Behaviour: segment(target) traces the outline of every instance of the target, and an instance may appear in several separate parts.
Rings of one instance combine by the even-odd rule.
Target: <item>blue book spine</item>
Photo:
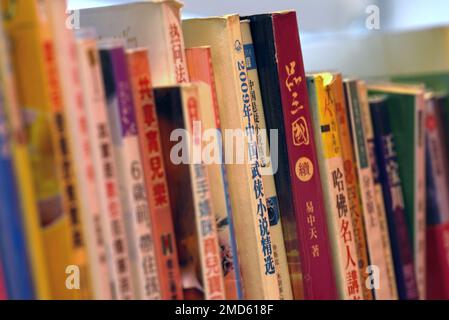
[[[399,175],[399,167],[397,159],[394,137],[390,125],[387,108],[388,97],[377,97],[370,100],[370,106],[373,125],[375,136],[375,144],[376,156],[379,172],[378,172],[383,192],[389,232],[392,250],[399,299],[403,300],[418,299],[418,293],[414,267],[412,249],[406,221],[402,185]]]
[[[10,150],[8,130],[3,107],[3,101],[0,100],[0,260],[2,261],[5,284],[8,298],[12,300],[29,300],[34,299],[35,295],[28,254],[27,249],[19,197],[15,177],[13,163]]]

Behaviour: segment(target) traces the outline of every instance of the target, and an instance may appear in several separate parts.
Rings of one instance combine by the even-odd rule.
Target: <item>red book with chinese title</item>
[[[225,292],[218,239],[208,174],[202,159],[196,159],[195,149],[201,148],[201,138],[202,132],[196,125],[200,118],[200,112],[199,103],[203,103],[199,86],[195,84],[180,85],[155,89],[155,99],[161,136],[166,138],[166,143],[162,144],[169,191],[181,270],[184,298],[188,300],[204,299],[209,300],[225,300]]]
[[[319,169],[316,155],[306,82],[300,44],[297,19],[294,11],[250,16],[251,29],[259,73],[259,79],[268,129],[277,129],[279,136],[278,147],[279,151],[278,168],[275,177],[280,206],[292,285],[295,299],[335,299],[337,296],[330,249]],[[276,141],[270,141],[271,151]]]
[[[162,158],[161,141],[152,86],[147,49],[127,50],[127,61],[133,95],[142,160],[145,177],[153,231],[153,239],[155,246],[157,269],[159,276],[161,296],[165,301],[169,299],[178,300],[182,299],[181,275],[178,258],[172,216],[172,211],[170,206],[166,174]]]

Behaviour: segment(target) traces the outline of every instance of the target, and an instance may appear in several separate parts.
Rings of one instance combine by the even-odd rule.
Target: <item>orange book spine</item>
[[[127,51],[127,59],[133,94],[138,130],[140,147],[142,151],[142,160],[146,183],[153,232],[153,239],[155,244],[156,260],[162,299],[167,300],[171,299],[178,300],[183,298],[181,280],[181,275],[176,247],[176,243],[166,177],[162,158],[161,141],[152,87],[148,54],[146,48]]]

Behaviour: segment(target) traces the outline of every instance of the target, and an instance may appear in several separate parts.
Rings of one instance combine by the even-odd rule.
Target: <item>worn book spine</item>
[[[152,300],[161,298],[155,258],[154,243],[152,239],[152,228],[149,210],[147,191],[142,164],[141,152],[139,146],[139,140],[132,92],[124,48],[120,43],[113,41],[103,43],[100,52],[103,74],[103,79],[105,84],[108,116],[111,128],[114,155],[117,165],[118,181],[124,215],[130,261],[134,283],[133,284],[136,299]]]
[[[381,213],[376,204],[374,180],[370,164],[370,155],[367,140],[368,135],[372,136],[371,132],[373,128],[366,129],[365,122],[371,122],[370,114],[366,115],[363,104],[367,103],[367,99],[362,99],[361,95],[363,94],[359,88],[359,80],[345,80],[344,83],[347,106],[346,112],[348,116],[351,137],[354,147],[356,165],[360,190],[360,195],[362,203],[362,213],[364,220],[364,226],[369,256],[369,266],[362,274],[366,273],[372,277],[377,273],[379,282],[371,281],[365,284],[374,291],[375,300],[393,300],[397,298],[393,267],[391,257],[391,252],[388,234],[386,234],[387,241],[384,241],[384,233],[389,233],[381,222],[385,219],[380,217]],[[390,277],[390,272],[393,277]]]
[[[361,195],[361,182],[358,172],[358,165],[355,158],[355,145],[351,133],[351,127],[348,116],[349,102],[345,97],[344,92],[343,81],[340,74],[336,74],[333,88],[333,96],[335,100],[335,106],[339,136],[341,144],[341,151],[343,162],[344,172],[347,189],[349,211],[352,218],[354,231],[354,238],[358,259],[357,264],[362,282],[361,284],[364,300],[373,300],[373,287],[366,284],[370,281],[371,273],[366,269],[370,266],[369,253],[369,249],[367,245],[367,238],[365,232],[365,226],[367,222],[364,218]]]
[[[323,198],[310,110],[296,16],[296,12],[284,12],[284,13],[250,16],[252,34],[267,127],[270,130],[277,130],[278,141],[270,140],[271,152],[279,155],[275,180],[282,219],[294,299],[335,299],[337,295]],[[278,144],[277,152],[274,148]]]
[[[101,214],[99,223],[103,228],[103,233],[109,269],[110,286],[113,299],[133,299],[131,272],[128,255],[122,206],[119,191],[116,161],[113,155],[113,148],[111,132],[107,116],[105,93],[102,76],[100,59],[97,44],[93,38],[86,34],[81,36],[77,40],[77,51],[79,59],[81,79],[84,95],[84,103],[94,168],[96,185],[99,195]]]
[[[101,39],[114,38],[122,38],[126,40],[126,48],[131,49],[142,47],[148,48],[148,55],[152,72],[152,82],[154,86],[165,86],[189,81],[184,48],[184,41],[181,26],[181,13],[182,3],[175,0],[139,1],[132,3],[84,9],[80,11],[80,21],[81,27],[94,27]]]
[[[192,81],[203,82],[207,86],[206,91],[209,91],[212,105],[205,103],[200,103],[201,113],[201,121],[202,128],[212,135],[214,151],[207,165],[210,181],[215,182],[210,184],[212,200],[214,206],[221,252],[222,264],[227,300],[235,300],[243,298],[243,293],[242,282],[238,257],[237,245],[232,214],[232,209],[226,168],[223,162],[223,153],[221,140],[222,134],[215,80],[210,47],[204,46],[202,47],[190,48],[186,49],[186,54],[189,71],[189,76]],[[204,147],[207,150],[209,143]]]
[[[254,50],[249,20],[243,20],[241,23],[242,37],[245,56],[251,100],[251,106],[253,114],[255,128],[255,132],[257,139],[260,162],[261,169],[270,221],[270,228],[272,235],[272,239],[273,253],[275,257],[274,261],[278,270],[278,282],[281,299],[292,300],[293,296],[289,272],[281,218],[274,178],[270,150],[268,143],[268,138],[261,94],[256,60]]]
[[[176,246],[176,241],[168,192],[166,173],[162,158],[161,140],[150,72],[147,49],[134,49],[127,51],[128,70],[133,91],[133,95],[139,140],[142,158],[142,162],[148,196],[149,208],[152,224],[153,238],[162,299],[167,300],[182,300],[181,276]]]
[[[319,159],[324,196],[324,200],[328,217],[328,223],[333,253],[333,263],[340,299],[363,299],[361,276],[357,264],[358,258],[354,238],[354,228],[348,205],[347,194],[340,140],[338,134],[335,100],[332,87],[335,83],[334,75],[329,73],[310,75],[307,79],[311,100],[315,134],[315,139],[318,145],[317,151]]]
[[[7,294],[6,289],[4,276],[2,268],[2,262],[0,259],[0,301],[5,300],[7,300]]]
[[[388,97],[374,97],[370,99],[370,107],[375,137],[375,147],[380,179],[382,184],[384,199],[392,250],[399,299],[418,299],[418,291],[416,281],[415,271],[409,233],[407,226],[401,180],[399,176],[397,155],[394,138],[389,121],[387,106]]]

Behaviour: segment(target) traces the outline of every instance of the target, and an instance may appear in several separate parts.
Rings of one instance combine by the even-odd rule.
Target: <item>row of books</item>
[[[82,30],[70,30],[65,0],[2,1],[3,22],[0,27],[0,299],[422,299],[449,298],[448,223],[449,179],[447,162],[449,125],[449,98],[424,78],[392,79],[401,83],[368,83],[333,72],[305,73],[296,13],[288,11],[241,17],[237,15],[181,20],[179,1],[160,0],[81,10],[79,17]]]

